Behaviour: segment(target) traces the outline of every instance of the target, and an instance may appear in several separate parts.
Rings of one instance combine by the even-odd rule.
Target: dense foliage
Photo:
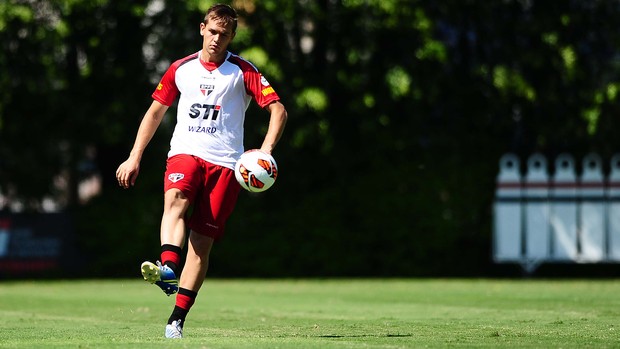
[[[232,50],[255,63],[269,79],[282,98],[291,118],[275,155],[281,168],[276,187],[261,195],[242,194],[224,239],[214,250],[213,275],[467,275],[487,272],[490,268],[491,210],[498,157],[509,151],[524,157],[537,150],[550,157],[566,151],[578,157],[593,150],[607,159],[619,149],[618,120],[620,29],[615,25],[620,16],[620,3],[609,1],[505,1],[451,0],[438,2],[394,0],[268,1],[232,1],[243,17]],[[0,194],[5,198],[0,209],[43,210],[46,197],[75,217],[80,244],[91,268],[103,275],[122,275],[138,261],[157,256],[163,166],[174,115],[172,110],[147,151],[137,187],[124,192],[115,184],[114,170],[126,157],[157,80],[171,61],[201,48],[198,25],[211,1],[136,0],[58,1],[7,0],[0,4]],[[248,148],[259,146],[266,127],[267,113],[251,106],[246,123]],[[78,183],[93,174],[102,177],[101,195],[87,202],[79,202]]]

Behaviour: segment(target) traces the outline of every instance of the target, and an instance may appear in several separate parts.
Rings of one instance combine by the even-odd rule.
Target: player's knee
[[[181,190],[173,188],[166,191],[165,196],[165,210],[179,210],[184,211],[188,208],[189,204],[189,200]]]

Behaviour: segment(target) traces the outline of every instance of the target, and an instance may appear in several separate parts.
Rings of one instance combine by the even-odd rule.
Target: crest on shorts
[[[170,175],[169,173],[168,180],[169,180],[174,183],[175,183],[184,178],[184,174],[180,173],[171,173]]]

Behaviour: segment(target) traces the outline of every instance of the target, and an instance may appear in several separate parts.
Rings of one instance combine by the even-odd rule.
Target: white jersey
[[[253,98],[261,108],[280,99],[267,81],[251,63],[236,55],[228,53],[224,62],[218,66],[213,63],[202,61],[198,52],[173,63],[165,73],[152,96],[156,100],[169,107],[179,95],[176,125],[171,139],[168,157],[179,154],[194,155],[214,164],[233,169],[235,162],[244,151],[243,141],[245,112]]]

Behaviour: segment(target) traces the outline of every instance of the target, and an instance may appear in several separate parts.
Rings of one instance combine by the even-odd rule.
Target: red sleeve
[[[280,99],[276,92],[264,76],[257,71],[252,70],[250,71],[244,71],[244,79],[247,91],[254,99],[261,108],[263,108],[271,103]]]
[[[179,94],[179,91],[176,85],[175,78],[177,68],[184,63],[194,58],[193,55],[180,60],[176,61],[171,65],[163,76],[158,85],[156,89],[152,94],[152,98],[163,104],[167,106],[171,106],[174,101]]]
[[[253,97],[253,98],[260,107],[263,108],[271,103],[280,99],[276,92],[267,80],[252,64],[237,56],[237,57],[234,56],[229,59],[230,60],[241,68],[243,72],[245,87],[248,94]]]

